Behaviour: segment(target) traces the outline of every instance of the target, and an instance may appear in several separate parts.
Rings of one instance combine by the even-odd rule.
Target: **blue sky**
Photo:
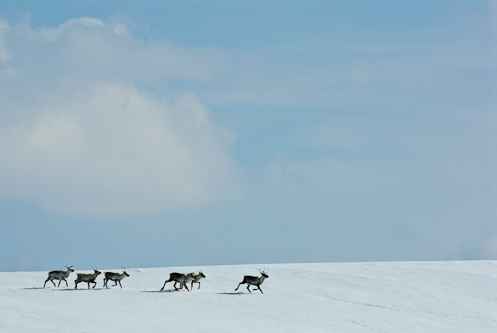
[[[374,1],[213,1],[13,1],[0,4],[0,219],[0,270],[50,270],[74,264],[76,268],[103,267],[138,267],[256,263],[407,260],[497,259],[497,139],[496,132],[497,8],[491,1]]]

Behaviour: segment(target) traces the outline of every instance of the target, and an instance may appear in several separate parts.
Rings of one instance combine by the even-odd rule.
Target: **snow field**
[[[83,282],[74,290],[75,275],[92,271],[76,269],[68,278],[69,288],[62,282],[60,289],[47,282],[47,288],[42,288],[49,272],[0,272],[0,332],[165,332],[175,330],[179,332],[497,332],[497,261],[451,261],[442,262],[323,263],[215,266],[126,269],[130,276],[122,280],[123,287],[103,288],[103,271],[121,271],[117,269],[103,270],[97,281],[97,287],[89,291]],[[201,280],[200,291],[194,284],[194,291],[174,291],[172,283],[168,283],[164,291],[158,292],[171,272],[197,272],[201,268],[207,278]],[[265,294],[256,291],[250,294],[244,285],[234,292],[243,275],[259,275],[258,268],[266,268],[269,276],[261,287]]]

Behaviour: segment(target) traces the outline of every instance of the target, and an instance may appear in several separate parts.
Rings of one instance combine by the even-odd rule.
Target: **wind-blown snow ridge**
[[[167,331],[190,332],[463,332],[497,332],[497,261],[449,261],[442,262],[317,263],[311,264],[279,264],[127,269],[130,276],[122,280],[123,287],[103,288],[102,278],[97,279],[97,288],[90,290],[86,288],[74,289],[75,272],[68,279],[69,287],[54,288],[50,282],[43,288],[48,272],[26,272],[0,273],[0,332],[163,332]],[[192,292],[176,291],[168,284],[163,292],[158,291],[171,272],[192,272],[200,268],[206,276],[199,290],[195,287]],[[258,275],[261,267],[266,268],[269,277],[262,286],[263,294],[257,291],[249,294],[243,284],[236,293],[235,288],[245,275]],[[76,267],[76,272],[89,272]]]

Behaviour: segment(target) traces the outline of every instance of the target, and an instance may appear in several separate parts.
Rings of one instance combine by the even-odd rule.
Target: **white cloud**
[[[1,134],[0,155],[3,162],[0,169],[3,196],[12,196],[37,202],[43,207],[51,211],[82,214],[108,214],[138,212],[152,212],[169,208],[177,208],[205,203],[232,196],[237,192],[238,177],[235,166],[229,155],[229,136],[225,136],[209,119],[206,108],[192,95],[182,96],[172,105],[130,87],[105,85],[79,96],[61,97],[55,104],[37,105],[40,115],[32,121],[27,119],[12,124]]]
[[[37,84],[43,82],[43,86],[54,84],[70,84],[114,81],[148,85],[166,82],[171,79],[182,80],[207,80],[227,68],[226,56],[222,51],[211,48],[189,48],[163,41],[153,41],[147,42],[136,38],[128,32],[125,25],[117,23],[108,24],[98,19],[86,17],[78,19],[72,19],[55,28],[44,28],[34,32],[28,24],[15,24],[9,28],[8,24],[0,25],[0,53],[5,65],[14,68],[19,77],[24,79],[23,83]],[[2,50],[2,33],[4,34]]]
[[[56,28],[44,28],[40,30],[39,34],[46,39],[51,42],[55,41],[58,37],[68,29],[73,26],[82,26],[90,28],[104,27],[104,22],[99,19],[88,17],[82,17],[84,18],[71,19],[67,21],[60,26]]]
[[[142,42],[127,34],[124,26],[107,27],[104,22],[89,17],[69,21],[54,29],[45,29],[16,37],[15,33],[9,37],[6,47],[13,50],[9,63],[17,75],[0,75],[0,96],[5,103],[0,115],[0,196],[33,201],[49,212],[83,215],[115,215],[147,213],[193,206],[233,197],[239,192],[240,178],[236,165],[230,154],[232,135],[211,122],[207,108],[192,93],[186,93],[172,101],[137,86],[137,82],[154,84],[156,79],[167,80],[173,76],[184,79],[201,79],[222,61],[216,58],[217,52],[187,49],[171,44]]]

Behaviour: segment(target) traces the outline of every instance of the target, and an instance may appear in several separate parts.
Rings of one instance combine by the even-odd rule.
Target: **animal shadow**
[[[250,293],[240,292],[223,292],[221,293],[217,293],[220,295],[243,295],[248,294]]]
[[[151,293],[171,293],[178,292],[178,291],[173,289],[169,289],[167,290],[154,290],[142,291],[140,292]]]

